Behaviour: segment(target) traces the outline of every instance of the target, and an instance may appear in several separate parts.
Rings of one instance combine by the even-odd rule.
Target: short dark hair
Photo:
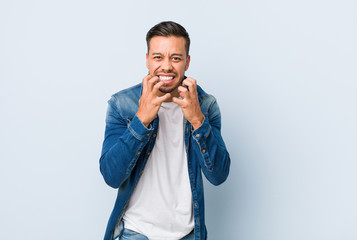
[[[185,47],[187,55],[188,57],[190,45],[190,40],[189,35],[184,27],[177,23],[172,21],[165,21],[158,24],[157,24],[149,30],[146,36],[147,48],[149,53],[150,44],[150,40],[154,37],[157,36],[161,36],[170,37],[168,36],[184,37],[185,41]]]

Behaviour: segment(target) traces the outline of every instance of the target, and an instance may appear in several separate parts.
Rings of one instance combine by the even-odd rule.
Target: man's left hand
[[[199,103],[197,89],[197,85],[196,80],[195,80],[191,78],[187,78],[183,80],[182,84],[183,85],[178,87],[178,91],[180,96],[182,100],[176,97],[173,97],[172,101],[179,105],[181,108],[186,119],[190,122],[194,129],[196,129],[201,126],[202,123],[204,119],[204,116],[201,110]],[[187,85],[188,89],[186,87]]]

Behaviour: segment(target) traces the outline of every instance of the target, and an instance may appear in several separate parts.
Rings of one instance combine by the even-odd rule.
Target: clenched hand
[[[156,116],[162,103],[170,98],[172,94],[168,93],[159,97],[158,95],[159,89],[164,83],[160,81],[158,77],[149,75],[143,79],[143,86],[142,95],[139,101],[139,108],[137,114],[137,116],[146,127],[151,123]]]
[[[196,129],[201,126],[202,123],[204,119],[204,116],[201,110],[199,103],[197,89],[197,85],[196,80],[195,80],[191,78],[187,78],[182,82],[182,86],[178,87],[179,94],[182,99],[182,100],[176,97],[172,97],[173,103],[174,102],[180,106],[186,119],[190,122],[194,129]],[[188,89],[185,87],[186,85]]]

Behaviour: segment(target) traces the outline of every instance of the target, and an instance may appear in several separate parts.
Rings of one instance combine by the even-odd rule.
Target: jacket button
[[[143,174],[143,170],[142,169],[141,174]]]
[[[153,134],[153,137],[156,137],[156,134]]]
[[[148,152],[147,155],[150,155],[150,152]]]
[[[138,152],[137,155],[140,155],[141,152]]]
[[[203,148],[202,153],[205,153],[207,151],[204,149]]]
[[[201,134],[196,134],[196,137],[199,137],[200,135]]]
[[[147,136],[150,136],[150,133],[148,133]]]

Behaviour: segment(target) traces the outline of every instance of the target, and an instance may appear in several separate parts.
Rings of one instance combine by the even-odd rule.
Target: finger
[[[162,87],[165,83],[160,81],[154,85],[153,88],[152,92],[155,94],[157,94],[161,86]]]
[[[174,97],[173,96],[172,101],[181,107],[185,106],[184,105],[184,101],[176,97]]]
[[[188,92],[188,89],[186,87],[180,86],[178,87],[178,91],[184,92]]]
[[[153,87],[155,84],[156,83],[159,81],[159,78],[156,76],[152,77],[148,82],[148,90],[151,91],[152,91]]]
[[[197,86],[197,81],[194,79],[189,77],[184,80],[186,80],[190,82],[195,86]]]
[[[183,82],[183,85],[187,86],[189,89],[191,97],[192,96],[198,95],[197,94],[197,84],[195,79],[190,78],[186,78]]]
[[[197,81],[195,79],[191,78],[186,78],[185,80],[184,78],[184,82],[189,86],[193,86],[192,87],[196,88],[197,84]]]
[[[179,93],[182,98],[188,98],[189,96],[189,92],[187,88],[185,87],[179,86],[178,89]]]
[[[194,91],[194,83],[187,78],[183,81],[182,85],[185,86],[187,86],[189,89],[189,91]]]
[[[155,104],[160,104],[165,101],[169,99],[171,96],[171,94],[170,93],[166,93],[166,94],[160,97],[158,97],[152,102]]]
[[[144,77],[143,80],[143,91],[146,91],[147,90],[148,80],[153,77],[150,75],[148,75]]]

